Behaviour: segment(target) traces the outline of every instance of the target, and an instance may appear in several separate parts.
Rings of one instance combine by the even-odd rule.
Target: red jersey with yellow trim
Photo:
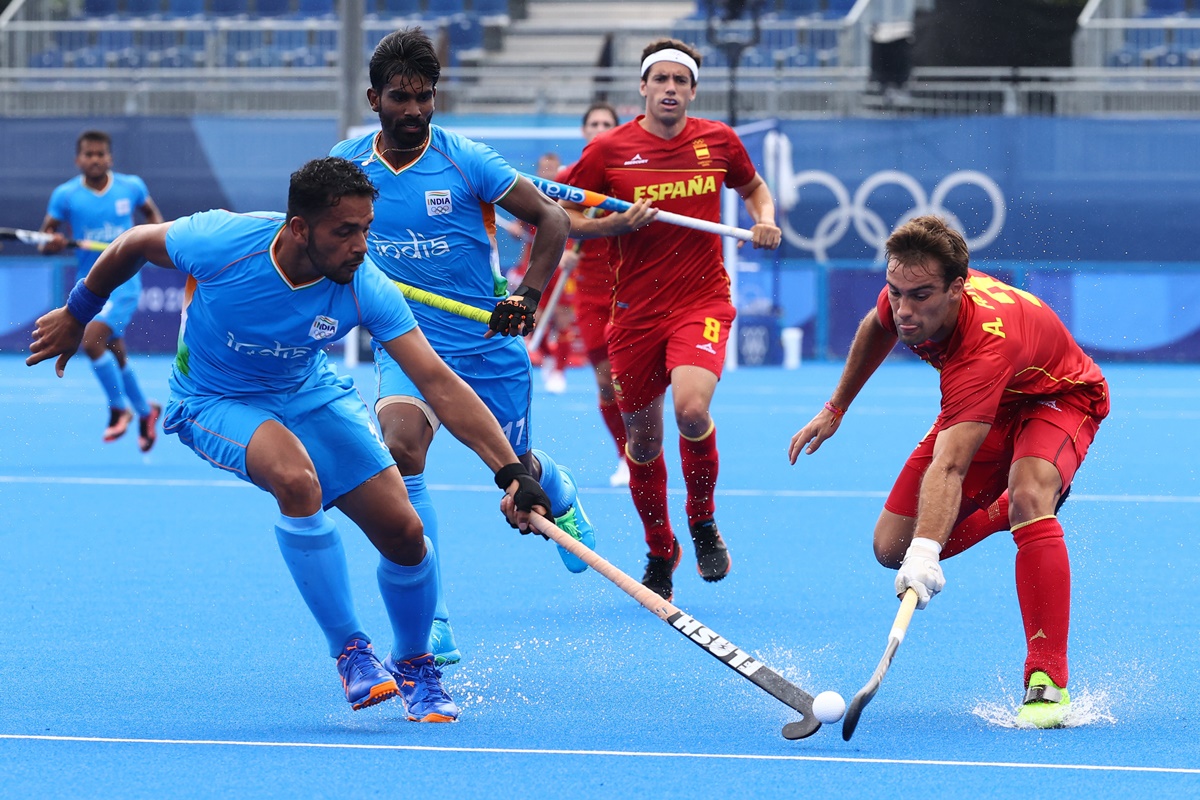
[[[613,281],[613,265],[610,261],[610,241],[606,238],[595,238],[578,242],[578,251],[579,261],[572,274],[574,279],[576,296],[587,298],[594,304],[608,303],[612,295]],[[567,165],[560,169],[554,180],[561,183],[569,183],[569,176],[573,165]],[[576,243],[570,243],[568,247],[574,247]]]
[[[680,134],[664,140],[641,127],[642,116],[597,136],[585,148],[579,161],[571,167],[566,183],[632,202],[647,198],[658,209],[720,223],[722,185],[736,188],[749,184],[757,172],[738,136],[727,124],[690,116]],[[721,238],[715,235],[656,221],[637,231],[611,239],[614,282],[612,321],[615,327],[642,328],[654,326],[676,313],[717,301],[730,302],[730,282],[723,263]]]
[[[1097,364],[1081,349],[1057,315],[1040,298],[972,269],[968,276],[955,329],[947,340],[910,346],[911,351],[939,370],[942,396],[941,411],[935,424],[940,430],[961,422],[993,423],[1001,407],[1033,400],[1067,404],[1101,421],[1109,412],[1108,386]],[[885,286],[876,300],[880,323],[893,334],[897,332]]]

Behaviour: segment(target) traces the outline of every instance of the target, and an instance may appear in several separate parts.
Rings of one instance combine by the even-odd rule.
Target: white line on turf
[[[167,739],[0,734],[0,740],[51,741],[57,742],[245,747],[434,752],[480,754],[607,756],[638,758],[675,758],[814,762],[864,764],[909,765],[952,767],[988,767],[1010,769],[1050,769],[1107,772],[1126,772],[1180,774],[1200,774],[1200,768],[1090,764],[1071,764],[942,760],[924,759],[900,759],[790,755],[620,751],[616,750],[570,750],[566,749],[459,747],[381,744]]]
[[[0,484],[79,485],[110,485],[184,487],[251,488],[250,483],[234,480],[168,479],[67,476],[22,476],[0,475]],[[732,497],[777,497],[850,499],[857,498],[886,498],[888,491],[855,490],[717,489],[716,495]],[[1200,503],[1200,495],[1072,494],[1070,500],[1074,502],[1154,503]],[[427,487],[432,491],[491,493],[496,491],[492,486],[481,484],[431,484]],[[590,494],[628,494],[628,487],[584,487]],[[673,489],[670,494],[685,494],[685,489]]]

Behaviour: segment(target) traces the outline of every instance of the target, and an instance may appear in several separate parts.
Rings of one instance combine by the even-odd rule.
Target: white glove
[[[911,541],[895,580],[896,595],[901,597],[910,586],[918,595],[917,609],[924,609],[932,597],[944,588],[945,580],[939,561],[942,545],[933,540],[919,537]]]

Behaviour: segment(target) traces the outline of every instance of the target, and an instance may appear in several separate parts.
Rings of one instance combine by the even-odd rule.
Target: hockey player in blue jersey
[[[490,148],[431,124],[440,66],[432,42],[419,28],[397,30],[380,41],[370,59],[368,100],[383,130],[338,143],[330,153],[358,162],[381,192],[370,237],[372,257],[389,278],[490,312],[489,326],[424,305],[413,304],[413,311],[435,351],[465,380],[495,415],[521,461],[540,482],[552,502],[552,515],[560,528],[594,549],[595,534],[580,502],[573,475],[542,450],[532,448],[531,417],[532,371],[522,337],[532,331],[540,295],[562,256],[570,222],[560,208]],[[422,393],[385,352],[375,348],[379,383],[376,409],[385,441],[397,462],[412,501],[436,550],[439,524],[424,477],[427,453],[440,422]],[[511,296],[499,266],[495,243],[495,205],[536,227],[528,271]],[[462,658],[450,628],[448,608],[440,590],[432,644],[439,664],[455,663]],[[560,554],[569,571],[582,572],[587,565],[560,547]]]
[[[361,709],[400,694],[409,720],[441,722],[457,720],[460,710],[444,689],[428,643],[436,599],[436,554],[408,497],[398,469],[373,428],[367,407],[349,378],[336,375],[323,350],[355,326],[363,326],[411,377],[441,421],[491,468],[510,501],[509,523],[528,532],[530,513],[547,513],[552,502],[519,460],[490,412],[466,384],[445,365],[424,338],[397,287],[365,258],[375,189],[358,167],[342,158],[312,160],[292,175],[287,214],[209,211],[159,225],[137,227],[119,236],[72,291],[67,304],[38,319],[28,365],[56,357],[59,376],[84,336],[84,328],[114,290],[136,274],[143,260],[187,274],[183,323],[164,426],[205,461],[271,493],[279,506],[275,536],[297,587],[326,638],[352,708]],[[334,505],[360,527],[379,552],[377,583],[394,632],[391,651],[381,664],[358,620],[350,592],[346,559],[334,520],[325,512]]]
[[[74,238],[108,242],[135,224],[135,212],[147,223],[161,223],[163,218],[141,177],[112,171],[111,139],[106,132],[91,130],[80,134],[76,144],[76,164],[82,174],[56,187],[51,196],[41,230],[55,235],[54,239],[41,248],[45,254],[54,254],[63,250],[67,240],[61,232],[65,223]],[[126,432],[135,412],[139,419],[139,447],[144,453],[152,448],[157,438],[157,422],[162,410],[158,404],[147,400],[128,361],[124,338],[125,330],[138,307],[141,291],[141,278],[136,276],[109,297],[109,302],[89,325],[82,344],[108,400],[109,420],[102,439],[107,442],[114,441]],[[77,254],[79,275],[85,274],[97,258],[98,252],[80,249]]]

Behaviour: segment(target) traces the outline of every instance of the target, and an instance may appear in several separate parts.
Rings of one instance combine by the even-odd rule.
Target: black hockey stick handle
[[[38,231],[23,229],[2,227],[0,231],[0,240],[19,241],[26,244],[37,246],[49,243],[53,239],[54,234]],[[107,247],[107,243],[90,240],[84,240],[66,239],[67,248],[75,248],[96,251],[102,251]]]
[[[821,727],[812,710],[813,698],[773,670],[637,581],[563,531],[543,516],[534,514],[531,518],[533,528],[564,548],[614,584],[703,650],[763,690],[802,715],[802,720],[789,723],[783,729],[784,738],[797,739],[809,737]]]
[[[867,684],[854,695],[846,711],[843,721],[842,737],[845,742],[850,740],[856,728],[863,710],[879,690],[882,681],[904,637],[914,612],[919,597],[912,588],[908,588],[903,597],[889,636],[888,643],[883,656]]]

